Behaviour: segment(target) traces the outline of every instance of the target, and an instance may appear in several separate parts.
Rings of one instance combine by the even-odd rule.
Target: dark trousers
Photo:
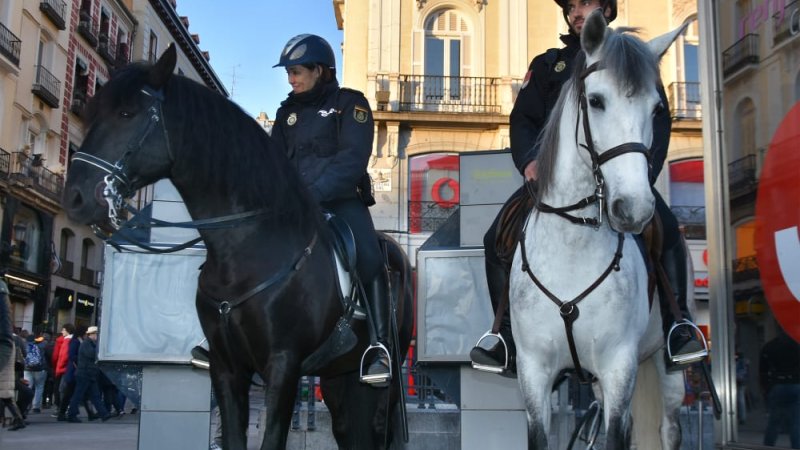
[[[356,242],[357,260],[357,270],[362,282],[367,284],[376,276],[384,265],[384,261],[371,216],[367,208],[359,198],[340,201],[323,203],[321,208],[334,214],[345,221],[351,229]]]
[[[103,403],[96,377],[81,375],[76,375],[75,390],[69,403],[69,407],[67,411],[68,417],[74,417],[78,415],[78,410],[81,400],[88,394],[90,400],[98,414],[101,418],[109,415],[108,411]]]

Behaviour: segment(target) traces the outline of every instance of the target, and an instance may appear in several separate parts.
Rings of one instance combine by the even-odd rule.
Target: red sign
[[[776,319],[787,333],[800,342],[800,231],[800,145],[800,101],[790,111],[781,123],[774,136],[766,156],[759,183],[756,206],[756,246],[757,258],[762,284],[768,302]]]

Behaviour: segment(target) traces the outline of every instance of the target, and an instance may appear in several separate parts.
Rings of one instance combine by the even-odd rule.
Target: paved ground
[[[29,414],[28,419],[29,425],[23,429],[9,432],[7,428],[0,429],[0,447],[4,450],[25,450],[50,448],[92,450],[137,450],[139,416],[128,414],[119,418],[114,418],[104,423],[98,420],[91,422],[76,423],[60,422],[50,416],[52,410],[45,409],[42,414]]]

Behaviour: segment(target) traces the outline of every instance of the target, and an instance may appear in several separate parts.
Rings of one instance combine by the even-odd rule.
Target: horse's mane
[[[637,28],[621,27],[614,30],[609,28],[599,56],[600,69],[607,70],[620,88],[632,96],[660,81],[658,65],[658,59],[644,42],[631,33],[638,32]],[[552,185],[555,168],[556,156],[559,144],[559,129],[566,102],[578,102],[580,77],[586,62],[586,54],[581,50],[576,57],[573,65],[574,69],[570,78],[564,85],[537,144],[540,149],[537,160],[538,192],[540,199]]]
[[[231,206],[243,210],[266,206],[275,212],[270,217],[291,223],[306,223],[310,220],[318,220],[314,215],[319,215],[314,201],[284,154],[271,148],[269,136],[254,119],[250,117],[237,105],[218,93],[184,76],[172,75],[164,89],[164,121],[172,140],[193,154],[176,155],[176,170],[191,170],[191,177],[201,181],[208,190],[229,199]],[[116,72],[90,103],[89,124],[124,105],[145,85],[151,65],[144,63],[134,63]]]

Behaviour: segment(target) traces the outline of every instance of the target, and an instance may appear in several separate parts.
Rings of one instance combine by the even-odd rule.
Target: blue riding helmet
[[[617,0],[600,0],[600,4],[605,11],[606,6],[610,8],[610,14],[607,18],[607,23],[611,23],[617,16]],[[569,26],[568,15],[568,0],[554,0],[562,9],[564,18]]]
[[[335,57],[332,49],[326,40],[316,35],[310,34],[300,34],[290,39],[285,46],[280,56],[280,61],[272,67],[286,67],[294,65],[307,64],[319,64],[335,70]]]

